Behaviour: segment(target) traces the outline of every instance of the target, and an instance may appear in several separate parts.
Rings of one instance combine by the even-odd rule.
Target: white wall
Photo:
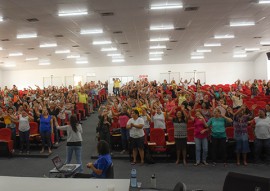
[[[15,83],[20,89],[29,86],[29,85],[33,87],[36,84],[42,87],[43,85],[43,77],[49,77],[52,75],[56,77],[62,77],[63,82],[64,84],[64,76],[82,75],[85,81],[87,73],[96,73],[96,79],[103,81],[108,80],[110,76],[133,76],[135,80],[138,79],[139,75],[148,75],[148,80],[158,80],[160,76],[160,73],[168,72],[169,71],[176,72],[180,72],[180,75],[183,76],[185,72],[192,72],[195,70],[198,72],[206,72],[206,84],[219,84],[232,83],[238,79],[247,80],[254,77],[253,66],[253,62],[232,62],[228,63],[222,62],[224,63],[207,63],[185,64],[163,65],[151,65],[129,66],[119,66],[103,67],[81,68],[52,69],[33,70],[15,71],[3,71],[1,76],[3,76],[3,81],[2,85],[6,85],[10,88]]]
[[[268,63],[267,65],[268,60],[267,57],[266,52],[264,52],[260,54],[259,55],[254,62],[254,79],[268,79]]]

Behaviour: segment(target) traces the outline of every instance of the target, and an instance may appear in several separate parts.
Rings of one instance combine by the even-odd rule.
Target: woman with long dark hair
[[[83,171],[81,158],[82,146],[82,128],[81,124],[78,123],[76,115],[72,114],[70,118],[70,125],[61,126],[60,127],[56,121],[56,125],[57,129],[63,130],[67,131],[67,142],[66,153],[67,151],[66,160],[66,164],[70,164],[70,163],[72,159],[73,150],[75,153],[76,159],[76,163],[79,164],[81,164],[79,172],[81,172]]]

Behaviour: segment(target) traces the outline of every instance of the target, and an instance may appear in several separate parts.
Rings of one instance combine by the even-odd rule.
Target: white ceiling
[[[245,0],[166,0],[47,0],[0,0],[0,15],[5,19],[0,24],[0,47],[4,48],[0,52],[0,69],[9,70],[81,67],[123,65],[164,64],[171,64],[205,62],[226,62],[251,61],[255,59],[259,52],[270,51],[270,46],[261,46],[259,41],[270,40],[270,4],[259,4],[255,1]],[[212,53],[204,53],[204,60],[191,60],[191,54],[208,42],[220,42],[222,47],[211,47]],[[149,61],[149,47],[158,44],[167,46],[162,57],[163,61]],[[125,62],[121,63],[113,63],[111,58],[107,56],[105,52],[100,51],[101,47],[116,47],[120,53],[124,56]],[[72,53],[79,54],[84,58],[88,58],[89,64],[79,65],[75,63],[76,59],[66,58],[68,54],[54,54],[55,50],[62,50],[70,49]],[[150,6],[165,3],[171,4],[181,2],[184,8],[165,10],[150,10]],[[77,11],[80,10],[87,10],[89,15],[62,17],[57,16],[59,11]],[[260,48],[260,51],[247,52],[247,58],[233,58],[233,52],[243,50],[247,48]],[[255,26],[235,27],[230,27],[229,23],[236,20],[255,21]],[[168,25],[169,23],[175,26],[186,30],[165,30],[150,31],[150,26]],[[103,29],[104,34],[80,35],[80,29]],[[39,61],[24,61],[30,57],[37,57],[41,60],[50,60],[51,66],[38,66]],[[17,39],[16,34],[36,32],[38,37],[29,39]],[[214,35],[235,34],[235,39],[214,39]],[[45,42],[56,42],[58,46],[53,48],[40,48],[39,45]],[[169,37],[172,42],[150,42],[150,38]],[[92,45],[92,42],[99,40],[112,40],[112,45]],[[10,57],[8,53],[23,52],[23,56]],[[198,7],[198,11],[184,11],[189,7]],[[4,64],[16,64],[15,68],[5,68]],[[113,12],[114,16],[100,16],[106,12]],[[27,22],[31,18],[37,18],[38,22]],[[121,33],[113,33],[117,31],[123,31]],[[56,35],[63,35],[63,37],[56,37]],[[72,47],[77,45],[80,47]],[[2,40],[9,39],[9,41]]]

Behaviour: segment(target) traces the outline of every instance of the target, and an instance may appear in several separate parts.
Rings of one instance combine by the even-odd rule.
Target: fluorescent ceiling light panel
[[[243,26],[251,26],[255,25],[255,22],[253,21],[243,21],[241,22],[230,22],[230,26],[232,27]]]
[[[261,41],[260,44],[263,45],[270,45],[270,40],[268,41]]]
[[[166,46],[164,45],[158,45],[156,46],[150,46],[149,50],[150,49],[166,49]]]
[[[101,29],[95,29],[91,30],[82,30],[81,29],[80,34],[99,34],[103,33],[103,30]]]
[[[22,56],[24,54],[20,52],[15,52],[13,53],[9,53],[8,57],[9,56],[12,57],[12,56],[16,57],[14,56]]]
[[[68,55],[67,58],[80,58],[80,55]]]
[[[163,26],[152,26],[151,25],[150,30],[170,30],[174,29],[174,26],[172,25],[165,26],[161,25]]]
[[[77,59],[76,64],[88,64],[88,61],[86,60],[78,60]]]
[[[116,48],[113,47],[109,48],[102,48],[101,51],[116,51],[118,49]]]
[[[165,53],[162,51],[158,51],[156,52],[149,52],[149,55],[161,55]]]
[[[25,59],[27,61],[33,61],[38,60],[38,57],[30,57]]]
[[[190,59],[204,59],[204,56],[202,56],[196,55],[198,56],[194,55],[190,57],[192,58]]]
[[[109,56],[113,56],[111,57],[116,56],[123,56],[119,53],[110,53],[106,55]]]
[[[49,65],[51,64],[49,60],[46,61],[45,59],[44,61],[40,61],[38,65],[44,66]]]
[[[165,41],[169,41],[170,39],[166,37],[167,38],[153,38],[149,40],[152,42]]]
[[[70,50],[68,49],[64,50],[57,50],[56,49],[55,54],[59,54],[70,53]]]
[[[170,9],[174,9],[183,8],[183,5],[181,4],[162,4],[158,5],[151,5],[150,9],[153,10],[157,10]]]
[[[57,47],[57,44],[55,43],[46,43],[44,44],[40,44],[40,48],[54,47]]]
[[[234,38],[236,37],[232,34],[228,34],[224,35],[215,35],[214,38],[217,39],[229,39]]]
[[[245,51],[259,51],[261,49],[259,48],[245,48]]]
[[[93,41],[93,43],[91,44],[96,45],[101,45],[110,44],[113,42],[109,41]]]
[[[247,54],[234,54],[233,57],[236,58],[242,58],[247,57]]]
[[[59,11],[58,16],[74,16],[87,15],[88,13],[88,11],[76,11],[72,12],[60,12]]]
[[[2,66],[7,67],[16,67],[16,64],[5,64]]]
[[[208,53],[213,51],[210,49],[197,49],[196,52],[199,53]]]
[[[161,61],[163,59],[160,57],[158,58],[149,58],[149,61]]]
[[[125,62],[125,60],[123,59],[113,59],[112,62]]]
[[[36,38],[37,36],[37,34],[35,33],[31,33],[33,34],[19,34],[17,35],[17,39],[21,39],[32,38]]]
[[[259,2],[257,3],[262,4],[270,4],[270,0],[259,0]]]
[[[204,43],[204,46],[207,47],[216,47],[221,46],[221,43]]]

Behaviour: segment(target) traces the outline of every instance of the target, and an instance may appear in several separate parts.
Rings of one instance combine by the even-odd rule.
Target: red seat
[[[253,128],[249,126],[248,129],[248,134],[249,142],[254,142],[255,138],[254,129]]]
[[[166,152],[167,150],[165,137],[165,133],[163,129],[159,128],[152,128],[154,129],[150,129],[150,142],[148,142],[148,146],[149,145],[151,150],[155,152]]]
[[[228,139],[234,139],[234,127],[227,127],[226,130],[226,134]]]
[[[168,142],[174,142],[175,141],[174,134],[174,128],[170,128],[167,130],[168,136]]]
[[[172,121],[166,121],[166,128],[167,130],[171,128],[174,128],[174,125]]]
[[[81,112],[81,118],[84,119],[85,119],[86,115],[86,111],[85,111],[83,103],[78,103],[80,102],[76,103],[76,108],[79,112],[80,114]]]
[[[7,144],[8,150],[11,155],[13,151],[13,140],[11,139],[11,135],[12,133],[10,129],[8,128],[3,128],[1,129],[0,130],[0,142],[3,142]]]
[[[194,127],[189,127],[187,130],[187,141],[190,142],[194,142]]]

